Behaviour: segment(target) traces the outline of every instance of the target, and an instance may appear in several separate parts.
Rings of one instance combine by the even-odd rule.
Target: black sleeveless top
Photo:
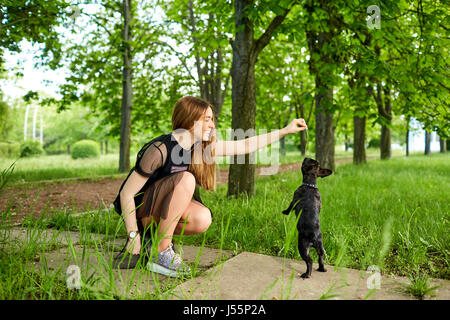
[[[191,153],[194,147],[193,144],[190,150],[182,148],[171,133],[160,136],[146,143],[140,150],[137,155],[135,166],[131,170],[121,186],[114,202],[113,203],[115,210],[120,216],[122,212],[120,201],[120,193],[132,172],[133,170],[146,177],[149,177],[147,181],[134,198],[136,208],[142,203],[144,192],[148,189],[150,185],[162,178],[169,176],[181,171],[188,171],[192,173],[189,169],[189,165],[191,161]],[[159,158],[152,162],[157,164],[152,166],[157,168],[156,170],[151,170],[152,165],[146,165],[141,163],[146,152],[150,147],[159,149],[160,157],[153,156],[154,159]],[[203,204],[199,194],[198,185],[196,185],[196,189],[194,193],[193,198]],[[162,152],[160,146],[164,143],[166,152]],[[163,153],[166,153],[165,157]]]

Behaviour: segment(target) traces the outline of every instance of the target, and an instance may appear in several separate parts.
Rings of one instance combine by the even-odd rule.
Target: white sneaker
[[[170,245],[167,249],[158,254],[156,261],[149,261],[147,265],[147,269],[151,271],[171,277],[177,277],[185,274],[190,272],[191,270],[188,265],[183,262],[180,255],[173,250],[173,245]]]

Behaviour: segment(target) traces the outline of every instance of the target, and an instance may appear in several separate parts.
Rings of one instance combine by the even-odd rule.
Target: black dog
[[[298,238],[298,249],[300,255],[307,265],[307,271],[300,276],[303,278],[309,278],[312,270],[312,260],[308,253],[311,246],[315,248],[319,256],[319,267],[316,271],[326,272],[323,261],[324,251],[319,223],[319,213],[321,209],[321,197],[316,182],[317,177],[325,177],[331,175],[332,171],[328,169],[321,169],[319,163],[315,159],[305,158],[302,164],[303,183],[294,193],[293,199],[288,208],[281,213],[288,215],[291,211],[293,207],[295,208],[296,216],[301,213],[297,227],[299,233]]]

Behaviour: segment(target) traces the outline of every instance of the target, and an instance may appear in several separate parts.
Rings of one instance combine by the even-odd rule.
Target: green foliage
[[[11,114],[10,107],[7,103],[3,101],[3,97],[0,91],[0,139],[7,140],[9,131],[13,128],[13,123],[11,118]]]
[[[104,132],[106,136],[116,137],[120,135],[120,126],[122,98],[122,75],[124,46],[130,47],[132,52],[133,84],[131,123],[133,123],[132,136],[141,133],[150,136],[152,132],[163,132],[170,128],[170,113],[172,105],[168,105],[165,93],[171,82],[172,75],[176,76],[178,71],[172,72],[165,63],[161,64],[173,51],[166,47],[161,51],[162,47],[158,42],[160,36],[166,32],[162,25],[153,20],[155,1],[131,2],[132,22],[130,26],[131,41],[125,43],[122,39],[122,30],[123,22],[121,2],[108,0],[100,3],[96,6],[78,5],[84,19],[78,19],[72,25],[68,26],[68,31],[80,35],[80,38],[67,37],[64,42],[67,48],[66,53],[70,74],[61,88],[62,99],[43,99],[42,103],[55,103],[60,111],[70,108],[76,103],[90,110],[85,117],[94,117],[99,131]]]
[[[366,131],[368,140],[379,135],[379,124],[383,122],[393,128],[393,140],[401,141],[403,133],[401,126],[380,116],[375,101],[377,81],[385,88],[389,80],[393,117],[403,115],[417,118],[429,130],[436,130],[441,137],[450,138],[449,80],[447,31],[448,17],[446,3],[427,0],[411,2],[392,0],[374,3],[369,0],[322,2],[307,0],[301,2],[264,0],[253,2],[245,8],[246,17],[252,20],[255,40],[261,36],[276,15],[291,7],[291,11],[273,35],[269,44],[258,57],[256,65],[256,128],[279,128],[289,119],[300,116],[300,105],[304,106],[306,118],[314,103],[315,87],[333,87],[333,101],[325,103],[335,114],[336,135],[339,140],[351,137],[353,127],[352,116],[367,117]],[[153,0],[132,2],[131,42],[122,42],[122,28],[121,3],[113,0],[102,1],[96,6],[77,4],[83,19],[73,20],[69,1],[5,0],[0,6],[0,58],[2,50],[20,51],[19,43],[23,40],[45,44],[41,56],[48,59],[42,62],[54,68],[63,57],[70,72],[61,89],[62,100],[56,101],[60,110],[71,108],[79,110],[60,114],[46,122],[45,149],[56,152],[81,139],[103,140],[106,136],[119,136],[122,94],[123,47],[131,47],[133,52],[132,145],[139,145],[141,141],[170,130],[170,111],[176,101],[185,94],[202,95],[198,85],[211,86],[215,79],[198,73],[214,66],[214,76],[222,79],[221,90],[229,77],[232,52],[229,40],[239,30],[235,30],[234,2],[230,1],[194,0],[159,1]],[[19,140],[23,116],[17,105],[0,99],[0,140]],[[381,29],[368,29],[366,7],[375,3],[381,8]],[[225,96],[220,126],[228,127],[231,119],[229,89]],[[52,99],[30,91],[25,98],[29,100],[42,98],[40,102],[56,102]],[[308,141],[313,142],[315,121],[314,116],[310,117]],[[223,65],[213,66],[219,49],[223,57]],[[190,4],[196,21],[193,28],[190,19]],[[161,11],[161,19],[153,19],[156,8]],[[199,70],[192,70],[198,56]],[[85,117],[76,118],[82,108]],[[298,142],[299,135],[287,137]],[[81,35],[82,42],[70,34]],[[67,48],[62,56],[61,43]],[[317,76],[322,83],[314,83]]]
[[[48,60],[45,62],[55,67],[59,64],[61,57],[61,47],[59,33],[56,29],[62,22],[70,19],[70,12],[66,9],[70,6],[70,1],[58,0],[51,1],[41,0],[2,0],[0,6],[0,65],[1,63],[2,49],[6,49],[12,51],[17,52],[21,51],[19,44],[22,40],[27,40],[31,42],[44,44],[44,48],[41,52],[41,57]]]
[[[84,139],[86,140],[81,140],[77,142],[72,146],[71,151],[71,156],[73,159],[84,158],[96,158],[100,156],[99,144],[95,141],[91,140]]]
[[[20,146],[20,157],[27,157],[44,155],[46,153],[43,149],[39,140],[31,139],[33,140],[27,140],[23,142]]]
[[[418,273],[414,273],[409,276],[409,284],[404,286],[405,291],[409,293],[420,300],[423,300],[427,296],[435,296],[435,290],[439,288],[439,286],[432,286],[429,279],[426,275]]]
[[[5,142],[0,142],[0,157],[9,158],[16,158],[20,156],[20,143],[16,142],[11,143]]]
[[[0,191],[4,187],[10,178],[14,171],[15,167],[16,160],[7,168],[3,169],[0,173]]]
[[[379,148],[380,146],[380,139],[378,138],[372,138],[374,139],[370,139],[368,144],[368,148]]]

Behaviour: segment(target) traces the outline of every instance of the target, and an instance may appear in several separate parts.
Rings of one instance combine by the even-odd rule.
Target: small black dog
[[[319,162],[313,159],[305,158],[302,164],[303,183],[294,193],[293,199],[288,208],[281,213],[288,215],[291,211],[293,207],[295,208],[296,216],[301,213],[297,227],[299,233],[298,238],[298,249],[300,255],[307,265],[307,271],[300,276],[303,278],[310,278],[312,269],[312,260],[308,253],[311,246],[315,248],[319,256],[319,267],[316,271],[326,272],[323,261],[324,251],[319,223],[319,213],[321,209],[321,197],[316,182],[317,177],[325,177],[331,175],[332,171],[328,169],[324,169],[320,168]]]

